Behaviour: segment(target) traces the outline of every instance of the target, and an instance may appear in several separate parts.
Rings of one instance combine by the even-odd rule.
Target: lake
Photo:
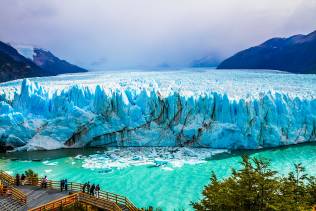
[[[102,190],[118,193],[126,196],[139,207],[143,207],[151,205],[155,207],[160,207],[164,210],[192,210],[189,202],[201,199],[201,192],[204,185],[208,184],[211,171],[215,172],[219,178],[224,178],[230,175],[231,168],[239,168],[240,155],[246,153],[258,157],[264,157],[270,159],[272,168],[278,171],[282,175],[286,175],[289,171],[293,169],[293,164],[301,162],[306,168],[307,173],[316,176],[316,144],[305,144],[288,147],[264,150],[260,151],[243,151],[231,153],[220,153],[220,151],[213,151],[213,156],[209,156],[210,149],[200,149],[160,148],[156,149],[152,148],[144,149],[145,148],[91,149],[80,149],[47,151],[43,151],[2,155],[0,162],[0,168],[5,170],[12,174],[19,173],[31,168],[42,176],[47,175],[49,179],[58,180],[66,177],[69,181],[97,183],[101,185]],[[167,161],[158,167],[154,165],[162,161]]]

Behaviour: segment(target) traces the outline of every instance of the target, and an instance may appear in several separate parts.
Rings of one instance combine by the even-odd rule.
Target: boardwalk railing
[[[122,211],[122,208],[118,206],[118,204],[102,198],[96,198],[92,197],[89,195],[85,193],[78,193],[78,201],[81,202],[88,204],[91,204],[95,206],[106,210],[121,211]]]
[[[129,209],[131,211],[138,211],[138,210],[134,204],[126,197],[113,193],[104,191],[100,191],[99,193],[99,197],[102,199],[105,199],[109,201],[113,202],[117,204],[122,205]],[[68,182],[68,190],[72,192],[82,192],[83,188],[83,184],[74,182]],[[48,180],[47,187],[52,189],[56,189],[59,190],[60,188],[60,182],[58,181]],[[39,180],[36,178],[27,178],[26,184],[32,184],[40,187],[41,185],[41,180]]]
[[[47,203],[48,204],[41,205],[37,207],[27,210],[30,211],[39,211],[56,210],[58,208],[62,207],[66,207],[72,205],[77,202],[78,202],[78,195],[76,194],[71,194],[73,195],[66,196],[61,198]]]
[[[25,205],[27,201],[27,197],[25,193],[24,193],[18,189],[12,186],[15,184],[15,180],[13,177],[1,170],[0,173],[0,179],[7,187],[4,194],[7,194],[11,196],[17,201],[23,205]]]
[[[79,201],[93,205],[102,208],[101,205],[106,206],[111,206],[114,208],[110,210],[121,210],[120,206],[126,207],[129,211],[137,211],[139,210],[128,198],[114,193],[103,191],[99,191],[99,198],[94,197],[87,194],[81,193],[83,189],[83,184],[79,183],[72,182],[68,182],[68,191],[78,194],[77,196]],[[0,171],[0,179],[5,182],[11,186],[15,184],[15,178],[1,170]],[[41,180],[37,178],[31,178],[27,177],[25,184],[28,185],[41,186]],[[47,184],[47,188],[53,189],[60,190],[60,182],[58,181],[48,180]],[[49,206],[56,206],[61,203],[63,198],[59,199],[61,200],[52,201],[53,205],[51,203],[45,204],[45,206],[49,204]],[[71,201],[72,198],[67,198],[71,196],[74,197],[73,194],[69,196],[64,198]],[[21,200],[22,202],[21,194],[15,194]],[[41,210],[49,210],[44,208]],[[115,209],[114,203],[117,207]],[[25,197],[25,203],[26,201],[26,195]],[[18,191],[20,190],[14,188]],[[25,193],[19,191],[23,194]],[[42,209],[38,209],[36,210],[40,210]]]
[[[12,186],[10,186],[9,189],[11,191],[12,197],[16,199],[20,204],[25,205],[27,202],[27,198],[26,194],[21,191],[18,189]]]
[[[39,211],[56,210],[57,208],[70,206],[75,204],[75,203],[79,202],[92,205],[106,210],[117,211],[122,211],[122,210],[116,203],[106,200],[100,198],[96,198],[84,193],[75,193],[68,196],[55,200],[43,205],[33,208],[27,211]]]
[[[13,177],[10,175],[6,173],[2,170],[0,170],[0,178],[2,182],[9,186],[12,185],[14,185],[15,181],[14,177]]]

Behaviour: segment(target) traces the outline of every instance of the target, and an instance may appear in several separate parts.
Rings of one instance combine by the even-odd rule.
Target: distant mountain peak
[[[38,66],[49,72],[53,75],[67,73],[86,72],[87,70],[72,64],[55,56],[52,52],[46,49],[31,45],[17,44],[13,44],[14,48],[16,48],[19,53],[32,61]]]
[[[22,78],[31,77],[51,76],[65,73],[69,73],[86,72],[87,70],[60,59],[54,55],[54,54],[47,50],[30,45],[6,43],[0,41],[0,82]]]
[[[192,67],[202,68],[207,67],[216,67],[220,62],[220,60],[218,56],[212,55],[208,55],[203,57],[202,57],[198,59],[193,60],[190,65]]]
[[[64,60],[62,60],[49,51],[39,48],[34,48],[33,62],[44,69],[48,70],[54,74],[67,73],[86,72],[87,72],[87,70],[72,64]]]
[[[44,71],[44,70],[35,64],[30,60],[19,54],[17,50],[8,44],[5,43],[0,41],[0,82],[22,78],[28,77],[45,76],[49,74]]]
[[[294,73],[316,73],[316,31],[314,31],[306,35],[299,34],[291,36],[287,38],[273,38],[266,41],[261,44],[239,52],[225,60],[218,66],[218,69],[271,69],[291,72]]]

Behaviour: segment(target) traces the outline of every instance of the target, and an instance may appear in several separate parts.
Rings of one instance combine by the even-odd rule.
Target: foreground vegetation
[[[277,176],[278,171],[273,171],[270,167],[270,161],[266,159],[250,158],[247,156],[243,156],[241,163],[242,167],[240,170],[232,169],[232,175],[229,177],[221,181],[218,180],[214,172],[212,172],[210,184],[206,186],[203,191],[203,198],[200,202],[192,203],[193,209],[200,211],[225,211],[236,210],[245,211],[254,210],[258,211],[275,210],[311,210],[314,205],[316,205],[316,178],[312,176],[308,176],[305,172],[305,168],[300,164],[294,164],[295,169],[286,176],[282,177]]]

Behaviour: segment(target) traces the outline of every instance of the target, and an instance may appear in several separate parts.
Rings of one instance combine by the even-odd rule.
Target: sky
[[[194,60],[206,57],[220,60],[228,57],[243,49],[259,44],[272,37],[285,37],[295,34],[305,34],[316,30],[316,0],[124,0],[1,0],[0,13],[0,40],[11,43],[32,45],[49,50],[59,57],[92,70],[135,68],[148,68],[160,66],[183,67],[190,65]]]

